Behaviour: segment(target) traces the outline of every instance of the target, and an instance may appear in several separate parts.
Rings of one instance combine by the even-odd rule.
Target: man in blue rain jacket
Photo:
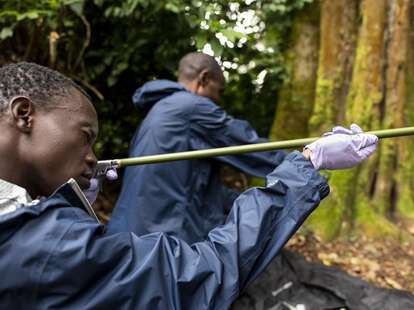
[[[70,80],[55,71],[30,63],[9,64],[0,68],[0,223],[0,309],[199,309],[227,309],[243,288],[260,274],[271,260],[311,212],[328,193],[329,187],[315,168],[345,168],[359,163],[374,151],[377,140],[375,136],[364,134],[353,135],[335,134],[317,141],[302,153],[294,152],[286,156],[283,162],[267,176],[267,187],[250,189],[237,198],[224,225],[212,230],[205,241],[191,245],[177,238],[161,233],[154,233],[140,237],[130,232],[107,234],[104,227],[89,215],[82,191],[76,191],[76,183],[83,190],[90,188],[92,171],[97,162],[92,147],[98,132],[98,123],[96,111],[84,92]],[[76,181],[65,183],[72,178]]]
[[[205,239],[211,229],[224,223],[227,213],[238,194],[224,186],[220,180],[219,169],[219,162],[228,164],[250,175],[263,178],[275,168],[285,157],[285,151],[244,154],[243,155],[219,157],[215,159],[201,159],[130,167],[126,167],[121,192],[108,227],[109,232],[133,232],[139,235],[160,231],[170,234],[191,243]],[[179,63],[178,82],[159,80],[148,82],[136,91],[133,97],[134,106],[147,115],[137,129],[130,145],[130,157],[170,153],[263,142],[267,139],[260,138],[247,121],[233,118],[213,102],[218,102],[224,86],[224,77],[220,67],[213,57],[202,53],[189,53]]]

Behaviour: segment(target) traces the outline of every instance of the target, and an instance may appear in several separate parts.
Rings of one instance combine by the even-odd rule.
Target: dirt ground
[[[400,242],[394,239],[373,240],[369,240],[365,238],[345,240],[337,240],[330,242],[324,242],[317,236],[311,233],[306,234],[299,232],[289,241],[286,247],[291,250],[297,251],[301,254],[309,261],[318,261],[329,266],[334,266],[352,275],[363,279],[377,286],[385,288],[392,288],[406,290],[414,293],[414,242]]]

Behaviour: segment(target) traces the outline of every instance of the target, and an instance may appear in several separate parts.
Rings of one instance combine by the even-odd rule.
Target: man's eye
[[[83,132],[84,138],[85,138],[85,142],[86,144],[90,144],[92,140],[92,138],[90,134],[86,132]]]

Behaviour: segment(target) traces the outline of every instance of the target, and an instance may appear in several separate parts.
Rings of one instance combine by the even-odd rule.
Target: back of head
[[[193,52],[186,55],[181,59],[179,63],[178,74],[178,82],[190,82],[197,78],[202,71],[207,70],[211,74],[214,79],[221,80],[223,75],[222,70],[220,66],[217,62],[212,56],[199,52]]]
[[[214,58],[206,54],[197,52],[193,52],[188,54],[182,58],[179,64],[178,77],[178,82],[184,86],[187,90],[200,96],[208,98],[214,102],[218,102],[219,101],[223,91],[225,82],[223,73],[221,68]]]
[[[18,96],[26,97],[39,107],[46,108],[53,104],[58,104],[59,100],[50,100],[56,97],[64,97],[68,95],[72,87],[77,89],[87,96],[85,92],[72,81],[63,75],[56,71],[34,63],[22,62],[8,64],[0,67],[0,114],[4,113],[12,99]]]

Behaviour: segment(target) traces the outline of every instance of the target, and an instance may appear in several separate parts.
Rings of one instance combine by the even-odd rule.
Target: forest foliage
[[[272,122],[277,100],[277,92],[286,74],[283,52],[285,45],[284,39],[290,28],[293,15],[313,0],[286,0],[264,1],[240,0],[229,1],[173,0],[122,0],[118,1],[104,0],[0,0],[0,65],[12,61],[29,61],[53,67],[71,77],[91,94],[97,107],[101,122],[101,133],[96,148],[99,156],[126,156],[129,140],[141,118],[133,109],[130,98],[134,90],[147,81],[157,78],[174,79],[178,61],[185,53],[205,48],[207,43],[210,52],[220,59],[226,72],[227,86],[221,105],[236,117],[247,118],[257,129],[261,135],[267,135]]]

